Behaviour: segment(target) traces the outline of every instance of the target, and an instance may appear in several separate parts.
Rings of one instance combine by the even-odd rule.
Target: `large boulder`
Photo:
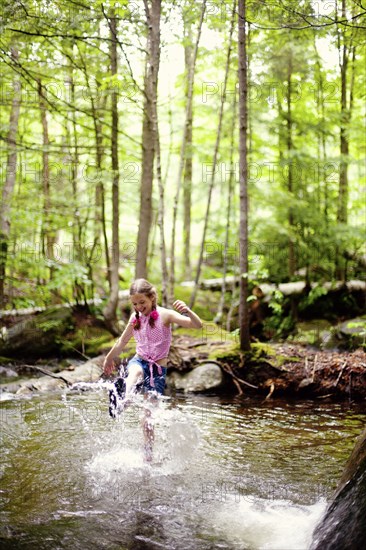
[[[366,428],[358,440],[347,464],[333,499],[328,508],[323,519],[314,532],[312,545],[309,550],[358,550],[365,548],[366,532]]]
[[[190,392],[201,392],[216,388],[222,384],[223,380],[223,374],[221,368],[216,363],[208,362],[195,368],[186,374],[182,374],[175,372],[168,375],[168,383],[176,389],[180,389],[187,393]]]

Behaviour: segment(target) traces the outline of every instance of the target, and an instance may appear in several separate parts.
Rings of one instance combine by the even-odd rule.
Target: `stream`
[[[337,484],[345,463],[364,424],[364,404],[247,399],[230,401],[217,397],[195,396],[163,398],[154,414],[155,422],[154,461],[150,464],[143,461],[141,420],[145,404],[141,395],[116,421],[109,418],[107,390],[97,384],[90,384],[90,391],[69,391],[27,398],[4,395],[1,404],[1,481],[0,544],[3,549],[77,549],[142,550],[146,549],[193,550],[226,549],[233,550],[305,550],[310,546],[312,532]]]

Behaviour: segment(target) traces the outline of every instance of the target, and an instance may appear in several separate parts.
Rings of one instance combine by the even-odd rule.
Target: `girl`
[[[119,379],[116,383],[116,392],[121,398],[125,393],[124,404],[138,384],[142,384],[145,391],[155,392],[151,395],[163,394],[165,383],[167,362],[171,341],[171,324],[175,323],[184,328],[202,328],[202,320],[182,301],[176,300],[173,305],[174,310],[161,307],[157,305],[157,294],[155,289],[146,279],[138,279],[130,286],[130,297],[134,310],[124,331],[119,339],[107,355],[103,365],[105,374],[110,375],[114,368],[114,358],[120,354],[133,335],[136,341],[136,354],[129,362],[127,366],[127,378],[123,380]],[[151,412],[147,411],[144,422],[145,445],[146,459],[151,460],[153,433],[151,421]],[[116,414],[117,399],[110,399],[110,413],[114,418]]]

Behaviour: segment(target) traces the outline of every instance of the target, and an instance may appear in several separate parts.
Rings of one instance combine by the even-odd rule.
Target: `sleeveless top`
[[[153,379],[153,366],[157,365],[160,376],[162,373],[161,366],[156,362],[159,360],[168,357],[172,336],[171,325],[165,326],[162,322],[161,314],[159,312],[159,308],[157,308],[158,315],[153,328],[149,324],[149,317],[139,313],[140,327],[138,330],[134,330],[133,333],[136,343],[136,353],[143,359],[149,362],[150,376],[150,385],[155,386]]]

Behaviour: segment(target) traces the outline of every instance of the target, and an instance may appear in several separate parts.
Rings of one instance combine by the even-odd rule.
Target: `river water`
[[[364,406],[351,404],[326,404],[319,401],[296,402],[244,399],[232,403],[216,397],[192,397],[164,398],[155,412],[154,460],[151,464],[143,461],[141,420],[145,404],[141,396],[118,420],[109,419],[106,388],[90,385],[91,391],[71,391],[26,399],[4,399],[1,404],[2,437],[0,543],[3,549],[78,549],[143,550],[147,549],[206,550],[212,549],[249,550],[261,549],[304,550],[309,547],[312,531],[323,512],[364,423]]]

